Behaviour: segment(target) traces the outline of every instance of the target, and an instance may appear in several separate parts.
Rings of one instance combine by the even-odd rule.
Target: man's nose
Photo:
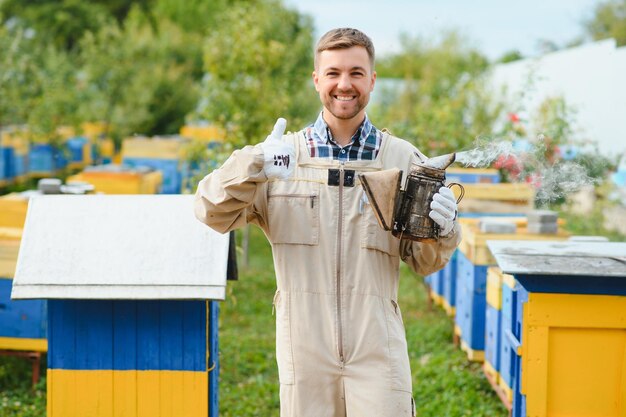
[[[350,90],[351,88],[351,80],[349,74],[342,74],[339,78],[337,88],[341,90]]]

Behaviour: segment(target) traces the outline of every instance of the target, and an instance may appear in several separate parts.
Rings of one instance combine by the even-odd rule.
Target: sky
[[[345,1],[330,0],[284,0],[285,4],[313,17],[317,38],[328,30],[338,27],[352,27],[362,30],[372,38],[379,57],[399,50],[399,34],[404,33],[415,36],[437,39],[437,35],[448,29],[457,29],[468,39],[469,43],[493,61],[509,51],[517,50],[527,57],[539,55],[538,45],[542,39],[552,41],[559,45],[563,45],[583,34],[583,21],[591,17],[599,0],[526,0],[522,1],[500,0],[352,0]]]

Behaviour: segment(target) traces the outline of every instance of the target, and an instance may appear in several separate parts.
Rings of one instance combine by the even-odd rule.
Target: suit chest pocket
[[[270,239],[273,244],[286,244],[317,245],[319,241],[320,213],[319,183],[277,181],[268,188],[268,222]]]

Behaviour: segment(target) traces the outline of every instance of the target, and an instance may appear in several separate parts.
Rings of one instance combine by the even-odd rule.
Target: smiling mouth
[[[354,95],[334,95],[333,98],[338,101],[342,101],[345,102],[350,101],[356,98],[356,96]]]

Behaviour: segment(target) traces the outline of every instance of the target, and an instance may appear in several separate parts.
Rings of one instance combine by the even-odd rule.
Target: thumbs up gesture
[[[295,149],[292,145],[285,142],[282,138],[285,130],[287,121],[283,118],[278,118],[272,132],[261,145],[264,155],[264,171],[268,179],[274,178],[287,179],[292,175],[295,164]]]

